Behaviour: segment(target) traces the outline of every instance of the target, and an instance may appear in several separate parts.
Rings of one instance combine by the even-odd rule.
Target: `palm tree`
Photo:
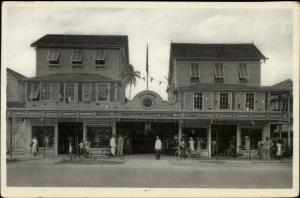
[[[121,74],[123,81],[124,82],[126,87],[129,85],[130,86],[129,95],[129,100],[130,98],[131,92],[131,88],[133,84],[135,87],[137,80],[137,78],[140,78],[140,73],[139,71],[135,71],[133,66],[130,64],[127,65],[125,65],[125,67],[123,71],[122,70]]]

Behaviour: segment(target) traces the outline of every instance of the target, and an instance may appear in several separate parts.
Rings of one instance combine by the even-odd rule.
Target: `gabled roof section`
[[[61,73],[59,74],[53,74],[42,76],[35,77],[27,79],[26,81],[37,82],[118,82],[118,81],[98,74],[80,73]]]
[[[90,47],[102,45],[124,45],[128,46],[128,36],[124,35],[77,35],[57,34],[47,34],[33,43],[32,42],[31,47],[63,47],[61,46],[70,47]]]
[[[9,68],[7,68],[7,73],[17,80],[24,80],[29,79],[27,77]]]
[[[264,88],[267,88],[271,90],[287,90],[292,91],[293,89],[293,81],[291,79],[287,79],[271,86],[264,86]]]
[[[172,58],[192,58],[215,59],[252,59],[256,60],[267,59],[258,49],[253,43],[228,44],[207,44],[187,43],[171,43]]]

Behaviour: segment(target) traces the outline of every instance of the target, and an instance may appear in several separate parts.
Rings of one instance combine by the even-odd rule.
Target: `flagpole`
[[[147,82],[147,92],[148,90],[148,66],[149,68],[148,61],[148,42],[147,44],[146,57],[146,71],[147,77],[146,75],[147,80],[146,78]]]

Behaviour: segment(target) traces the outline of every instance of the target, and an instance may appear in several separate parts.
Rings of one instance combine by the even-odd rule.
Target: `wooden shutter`
[[[80,83],[82,82],[78,83],[78,101],[82,101],[82,83]]]

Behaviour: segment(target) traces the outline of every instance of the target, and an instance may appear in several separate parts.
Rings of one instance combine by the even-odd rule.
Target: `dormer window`
[[[82,60],[83,54],[82,49],[73,49],[72,54],[71,60],[73,65],[80,65],[82,64]]]
[[[50,48],[47,55],[47,60],[50,66],[51,65],[58,65],[59,63],[59,59],[60,49],[56,48]]]
[[[215,76],[215,80],[219,81],[223,81],[224,79],[224,72],[223,63],[216,63],[215,66],[215,73],[214,71]]]
[[[104,49],[96,49],[95,52],[95,62],[96,66],[104,66],[105,64],[105,53]]]
[[[200,69],[198,63],[191,63],[191,82],[194,83],[198,83],[200,80]]]
[[[242,80],[247,80],[249,77],[248,67],[247,67],[246,63],[239,63],[239,71],[238,69],[239,75],[239,79]]]

